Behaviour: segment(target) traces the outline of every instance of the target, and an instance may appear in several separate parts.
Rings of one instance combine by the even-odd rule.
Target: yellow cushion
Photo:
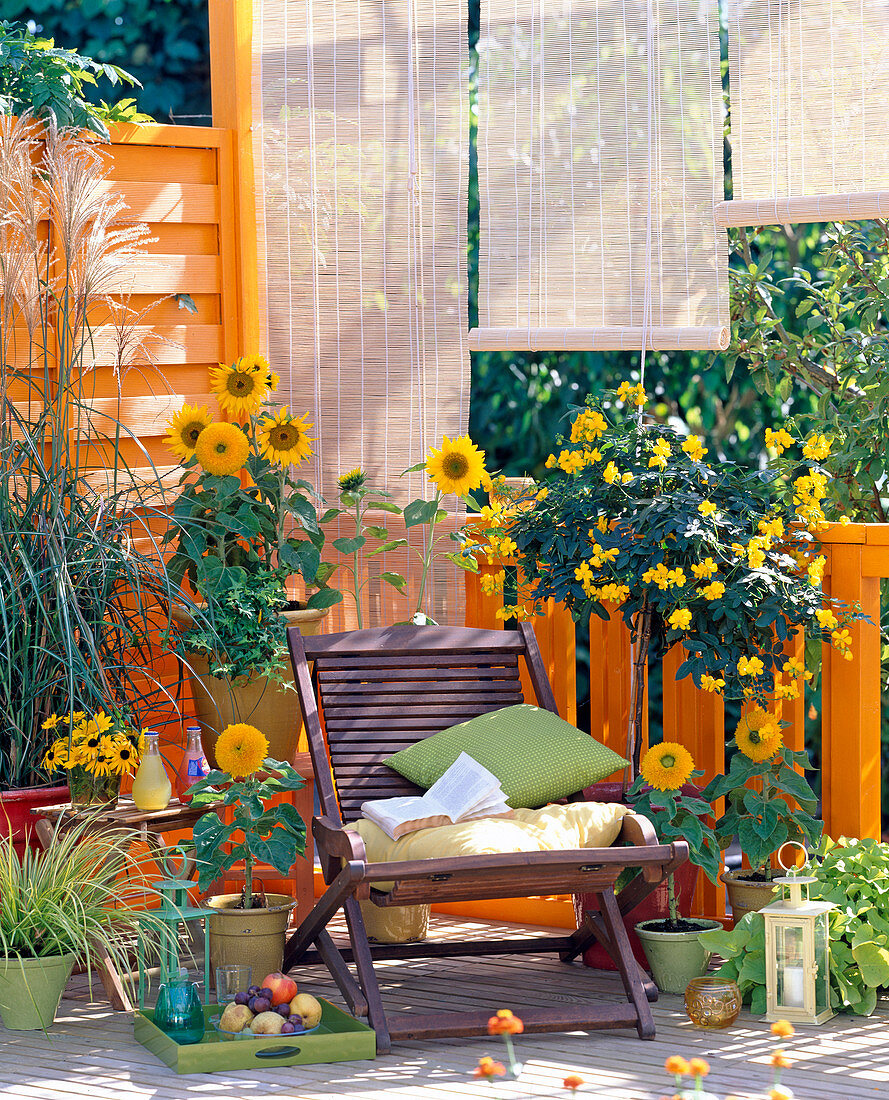
[[[349,824],[364,840],[369,863],[530,851],[556,851],[610,846],[618,836],[623,818],[631,810],[625,805],[590,802],[578,802],[565,805],[550,805],[536,809],[516,809],[512,818],[482,818],[450,825],[418,830],[394,841],[376,825],[364,818]],[[383,890],[391,889],[391,883],[380,883],[375,886]]]

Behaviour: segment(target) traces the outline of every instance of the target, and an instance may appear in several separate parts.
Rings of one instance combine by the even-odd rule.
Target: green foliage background
[[[210,75],[207,0],[32,0],[28,4],[17,0],[3,0],[2,18],[33,23],[39,32],[56,40],[56,45],[67,47],[100,61],[117,65],[133,73],[144,85],[137,98],[140,109],[154,117],[158,122],[210,125]],[[110,98],[108,89],[93,89],[90,98]],[[133,95],[127,89],[120,95]]]

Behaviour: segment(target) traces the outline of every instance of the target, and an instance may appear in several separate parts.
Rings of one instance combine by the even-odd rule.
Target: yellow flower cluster
[[[608,484],[612,484],[616,481],[620,480],[620,473],[616,464],[611,460],[606,466],[603,472],[603,478]]]
[[[520,604],[513,605],[505,605],[495,611],[495,618],[503,620],[514,618],[520,621],[524,621],[530,619],[533,614],[533,609]]]
[[[670,569],[663,563],[659,563],[655,568],[649,568],[642,576],[643,583],[654,584],[663,592],[671,587],[685,585],[687,578],[682,568]]]
[[[774,539],[778,539],[783,537],[785,533],[785,527],[781,517],[768,517],[758,522],[758,531],[763,535]]]
[[[702,594],[704,598],[710,601],[714,601],[722,598],[725,592],[725,586],[721,581],[713,581],[702,590]]]
[[[793,700],[799,698],[799,687],[796,683],[785,684],[779,675],[775,680],[774,694],[777,700]]]
[[[644,387],[641,383],[634,385],[628,381],[623,381],[616,391],[616,396],[619,401],[626,403],[632,403],[639,407],[645,405],[646,397]]]
[[[824,515],[821,505],[821,501],[826,496],[827,477],[815,471],[802,476],[794,481],[794,496],[793,500],[798,515],[810,528],[818,525],[824,521]]]
[[[703,674],[701,678],[701,689],[709,693],[713,693],[720,694],[725,686],[725,680],[722,678],[716,678],[709,674]]]
[[[596,527],[600,533],[606,533],[609,531],[610,525],[607,517],[603,515],[598,518],[596,523]]]
[[[653,456],[649,459],[648,466],[650,468],[658,467],[662,470],[666,467],[668,459],[672,452],[670,444],[664,438],[660,438],[654,443]]]
[[[830,455],[832,443],[824,434],[814,434],[803,446],[803,456],[814,461],[823,461]]]
[[[758,676],[762,674],[764,670],[763,660],[755,656],[748,659],[747,657],[741,657],[738,662],[737,667],[738,673],[742,676]]]
[[[90,719],[82,712],[75,712],[68,716],[53,715],[43,723],[43,730],[54,730],[62,723],[70,724],[70,735],[57,738],[44,756],[42,766],[50,771],[79,767],[96,776],[121,775],[133,772],[140,761],[134,738],[128,735],[125,727],[103,711],[98,711]]]
[[[751,539],[746,548],[746,554],[751,569],[759,569],[764,567],[766,551],[770,548],[771,540],[770,536],[758,536]]]
[[[480,586],[484,595],[489,596],[503,592],[505,577],[505,570],[501,570],[495,574],[486,573],[481,575],[480,580]]]
[[[584,453],[581,451],[574,451],[563,449],[560,453],[557,460],[556,465],[566,473],[571,474],[580,472],[586,464]]]
[[[693,462],[702,462],[705,455],[709,453],[698,436],[694,435],[690,435],[682,444],[682,450],[690,457]]]
[[[590,560],[590,564],[596,569],[601,568],[604,563],[609,562],[613,562],[618,556],[620,551],[617,547],[606,550],[594,540]]]
[[[710,501],[703,501],[698,507],[698,511],[706,518],[717,512],[717,505]]]
[[[779,456],[788,448],[793,445],[794,441],[793,437],[783,428],[776,430],[768,428],[765,431],[765,442],[768,447],[773,447]]]
[[[851,632],[847,629],[836,629],[831,634],[832,645],[840,652],[844,659],[849,660],[853,659],[851,650],[852,642]]]
[[[834,631],[838,626],[838,621],[832,611],[827,609],[816,610],[815,615],[822,629],[828,631]]]
[[[487,544],[484,548],[488,564],[493,564],[495,556],[502,558],[509,558],[517,552],[518,547],[515,541],[510,537],[506,535],[502,536],[491,534],[488,538]]]
[[[584,585],[584,589],[585,593],[589,598],[614,602],[619,604],[622,603],[629,597],[630,591],[629,587],[613,583],[609,583],[598,587],[591,585]]]
[[[607,424],[601,413],[594,409],[588,409],[580,413],[572,425],[570,438],[572,443],[583,442],[594,442],[601,437],[607,428]]]
[[[818,586],[822,583],[823,575],[826,563],[826,559],[819,555],[808,565],[807,572],[810,583],[814,586]]]
[[[702,563],[690,565],[692,572],[697,579],[708,579],[714,575],[718,570],[718,568],[712,557],[708,556]]]
[[[668,623],[671,628],[681,630],[688,630],[691,624],[692,618],[692,614],[690,610],[685,608],[678,608],[668,617]]]

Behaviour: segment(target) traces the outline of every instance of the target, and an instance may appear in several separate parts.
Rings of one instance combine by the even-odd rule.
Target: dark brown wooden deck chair
[[[521,662],[523,658],[539,707],[558,712],[532,628],[524,624],[516,631],[405,626],[305,638],[293,627],[288,636],[299,699],[313,761],[321,811],[311,825],[327,889],[286,945],[284,971],[300,963],[324,961],[354,1015],[369,1017],[380,1053],[387,1052],[393,1039],[485,1034],[489,1012],[479,1011],[448,1015],[385,1014],[374,968],[374,959],[555,952],[568,963],[597,939],[616,962],[629,1004],[555,1005],[521,1014],[528,1032],[634,1027],[643,1039],[656,1034],[649,1003],[657,998],[656,987],[634,961],[622,917],[687,858],[687,844],[659,844],[649,821],[636,815],[626,816],[618,843],[610,848],[486,855],[368,864],[361,836],[348,825],[359,817],[362,801],[421,792],[382,761],[389,755],[436,732],[482,713],[522,702]],[[560,894],[598,893],[601,912],[573,934],[477,941],[369,945],[358,898],[385,906]],[[337,948],[326,925],[343,908],[352,947]],[[612,887],[625,867],[642,870],[616,900]],[[375,883],[395,881],[390,891],[379,890]]]

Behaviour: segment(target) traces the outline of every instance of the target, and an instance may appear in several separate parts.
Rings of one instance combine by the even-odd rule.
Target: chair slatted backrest
[[[336,806],[330,803],[337,796],[343,822],[359,818],[361,802],[374,799],[421,793],[419,789],[383,763],[387,757],[439,731],[479,715],[524,701],[521,682],[521,660],[526,661],[538,706],[557,711],[532,629],[523,624],[519,631],[489,631],[465,628],[423,627],[396,627],[303,638],[295,627],[289,634],[299,693],[323,809],[329,816]],[[310,683],[320,704],[326,732],[326,749],[318,717],[306,703],[307,673],[300,677],[300,661],[315,662]],[[330,767],[335,784],[335,793],[320,775]]]

